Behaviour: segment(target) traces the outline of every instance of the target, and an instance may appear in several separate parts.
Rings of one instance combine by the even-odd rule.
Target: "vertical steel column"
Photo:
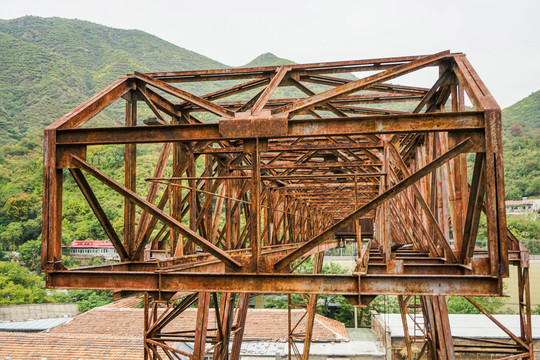
[[[195,338],[193,351],[192,360],[204,360],[204,356],[206,352],[205,346],[206,342],[208,320],[210,303],[210,292],[200,292],[199,295],[196,325],[195,334]]]
[[[63,181],[63,170],[56,167],[56,132],[53,130],[45,130],[44,137],[44,161],[43,188],[43,212],[42,231],[43,235],[42,246],[42,269],[51,271],[57,262],[60,262],[62,247],[62,203]]]
[[[152,357],[151,356],[147,343],[147,339],[149,323],[148,309],[149,307],[149,297],[148,292],[145,292],[144,294],[143,327],[143,343],[144,349],[143,347],[144,355],[144,360],[150,360],[148,359]]]
[[[215,239],[212,238],[213,231],[212,214],[213,210],[212,203],[208,206],[204,215],[204,223],[206,231],[206,237],[210,242],[214,243]],[[210,177],[214,176],[214,163],[212,155],[207,154],[205,157],[205,168],[206,176]],[[204,179],[205,187],[205,202],[212,198],[212,195],[209,193],[212,191],[213,181],[209,179]]]
[[[305,333],[303,353],[302,360],[308,360],[313,333],[314,322],[316,314],[316,311],[318,296],[317,294],[311,294],[309,300],[307,310],[308,315]],[[320,252],[314,255],[314,265],[313,273],[321,273],[322,269],[323,262],[324,256],[324,252]]]
[[[219,318],[220,317],[221,332],[218,327],[217,337],[218,345],[215,347],[213,359],[216,360],[229,360],[229,348],[230,338],[234,316],[236,293],[222,293]],[[218,317],[216,311],[216,320]]]
[[[235,332],[233,340],[233,344],[231,349],[230,360],[240,360],[240,351],[244,333],[248,310],[250,297],[250,293],[242,293],[239,297],[237,308],[236,321]]]
[[[170,198],[171,216],[181,222],[182,214],[181,202],[182,198],[182,189],[177,186],[169,186]],[[183,236],[175,229],[171,228],[170,233],[171,245],[174,251],[174,256],[180,256],[184,255]],[[182,157],[182,145],[178,142],[173,142],[173,171],[179,167]],[[179,124],[180,120],[177,116],[173,116],[171,123],[174,124]],[[179,181],[177,182],[180,184],[183,182]]]
[[[425,323],[425,328],[428,345],[428,353],[430,359],[437,360],[455,359],[454,345],[452,336],[451,334],[450,325],[446,303],[446,298],[443,296],[421,296],[423,316]]]
[[[386,263],[391,259],[391,241],[390,218],[389,203],[385,203],[380,206],[380,221],[382,221],[380,227],[379,242],[382,247],[383,258]],[[389,174],[381,179],[380,184],[379,193],[382,193],[388,189],[390,185],[390,159],[389,146],[391,146],[388,135],[382,135],[381,138],[383,142],[382,165],[382,172],[387,174]]]
[[[124,242],[128,251],[130,256],[133,256],[136,249],[135,238],[135,204],[128,199],[124,197]],[[125,186],[134,192],[136,192],[136,144],[125,144]],[[127,100],[125,107],[125,126],[130,127],[137,126],[137,100]]]
[[[250,141],[251,151],[252,172],[251,177],[251,214],[250,243],[252,254],[252,266],[254,270],[259,273],[261,245],[261,237],[260,224],[261,220],[260,187],[260,165],[259,142],[258,137],[255,141],[251,142]]]
[[[413,359],[412,352],[411,340],[407,319],[407,314],[408,314],[406,306],[406,302],[403,297],[403,295],[397,295],[400,309],[400,312],[402,323],[404,334],[404,338],[407,351],[407,358],[408,360],[412,360]]]
[[[197,201],[198,194],[197,193],[197,182],[194,178],[197,176],[196,171],[196,158],[193,152],[193,147],[190,145],[187,156],[188,156],[188,163],[187,174],[189,178],[188,183],[190,188],[189,205],[189,219],[190,229],[197,232],[196,224],[198,212]],[[184,248],[184,252],[187,254],[191,254],[195,253],[196,248],[194,243],[188,240]]]

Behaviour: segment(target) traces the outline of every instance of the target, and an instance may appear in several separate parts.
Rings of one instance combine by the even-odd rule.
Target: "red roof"
[[[536,199],[532,199],[530,200],[510,200],[506,201],[506,205],[533,205],[535,200]]]
[[[10,333],[0,332],[0,358],[39,360],[46,359],[102,359],[106,360],[121,359],[143,359],[143,309],[135,308],[141,300],[137,298],[128,298],[87,312],[77,316],[71,321],[45,332],[37,333]],[[287,341],[287,309],[249,309],[244,337],[245,341]],[[314,325],[313,342],[337,342],[350,340],[344,324],[317,314]],[[179,330],[191,330],[195,329],[197,308],[189,308],[167,326]],[[216,325],[213,308],[209,313],[208,329],[215,328]],[[305,310],[294,310],[292,316],[294,321],[299,320]],[[305,316],[298,329],[305,329]],[[215,331],[209,331],[209,335],[215,335]],[[166,360],[166,355],[160,352],[162,357]]]
[[[74,248],[114,248],[114,246],[109,241],[99,240],[76,240],[72,242],[72,244],[67,247]]]
[[[110,305],[97,308],[77,316],[70,322],[51,329],[48,333],[61,334],[93,334],[121,336],[135,338],[142,335],[143,329],[143,309],[136,309],[130,308],[134,304],[121,301],[120,304],[128,308],[115,308]],[[283,342],[287,340],[288,326],[287,309],[249,309],[244,336],[245,341],[276,341]],[[316,314],[314,325],[312,341],[317,342],[333,342],[348,341],[349,339],[346,329],[343,323]],[[188,308],[168,325],[168,328],[178,331],[194,330],[196,325],[197,308]],[[208,328],[217,328],[213,308],[209,312]],[[306,311],[299,309],[292,311],[292,318],[294,322],[298,321]],[[307,320],[305,316],[298,329],[305,328]],[[140,304],[141,299],[137,299]]]
[[[141,334],[135,337],[116,336],[111,334],[91,334],[87,333],[81,334],[35,333],[12,333],[2,332],[0,335],[1,342],[0,351],[0,359],[25,359],[32,360],[55,359],[96,359],[105,360],[128,359],[143,359],[143,339]]]

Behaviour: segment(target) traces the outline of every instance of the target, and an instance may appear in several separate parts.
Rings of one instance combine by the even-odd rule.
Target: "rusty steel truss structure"
[[[418,336],[407,336],[408,358],[412,359],[411,342],[423,341],[421,357],[450,360],[459,351],[493,352],[509,359],[532,358],[527,250],[506,228],[500,109],[464,54],[446,51],[430,55],[266,67],[133,74],[123,77],[45,129],[42,264],[50,288],[112,289],[122,294],[145,292],[145,358],[200,358],[212,351],[214,359],[238,359],[250,294],[302,294],[303,304],[289,303],[289,308],[305,307],[303,319],[289,318],[290,358],[307,359],[318,294],[343,294],[354,306],[366,306],[376,295],[398,295],[405,328],[411,307],[423,317]],[[519,272],[521,334],[509,333],[511,343],[484,342],[474,348],[451,337],[446,306],[446,295],[465,296],[481,308],[470,296],[502,296],[502,279],[508,276],[511,265]],[[72,176],[122,260],[118,263],[71,269],[62,265],[62,188],[68,172]],[[323,252],[352,239],[358,247],[357,267],[351,274],[322,274]],[[125,150],[125,179],[112,179],[87,157],[87,149],[96,146],[120,146]],[[99,182],[123,198],[124,216],[123,232],[113,226],[90,185]],[[118,101],[126,104],[123,126],[96,126],[91,119]],[[153,143],[162,146],[151,173],[138,172],[137,147]],[[170,321],[197,302],[197,322],[190,333],[170,329]],[[420,71],[434,77],[430,88],[398,84],[401,77]],[[295,269],[308,258],[314,258],[313,274],[296,274]],[[484,213],[487,226],[487,243],[477,242],[479,222]],[[205,94],[197,93],[197,83],[212,85],[214,91]],[[192,352],[175,345],[179,340],[193,344]],[[141,105],[153,117],[141,120]],[[143,192],[137,182],[142,176],[148,183]],[[208,327],[209,314],[214,314],[216,327]],[[298,351],[295,342],[305,342],[303,352]],[[468,156],[474,165],[468,173]]]

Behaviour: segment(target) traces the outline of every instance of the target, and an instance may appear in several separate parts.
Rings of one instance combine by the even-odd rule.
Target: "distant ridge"
[[[290,60],[278,57],[272,53],[268,52],[260,55],[242,67],[255,67],[270,66],[291,65],[296,63]]]

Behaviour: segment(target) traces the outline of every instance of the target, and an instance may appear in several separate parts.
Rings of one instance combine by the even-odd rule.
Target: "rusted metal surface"
[[[222,323],[214,359],[226,359],[229,340],[233,342],[231,358],[239,358],[241,327],[250,293],[303,293],[315,299],[318,293],[342,294],[361,307],[378,294],[400,294],[403,312],[412,296],[421,296],[423,309],[433,323],[426,334],[430,339],[424,353],[433,358],[453,358],[453,345],[445,315],[445,295],[502,295],[502,278],[508,276],[510,263],[519,267],[524,343],[530,345],[527,252],[506,229],[500,108],[463,54],[446,51],[430,55],[250,68],[134,74],[123,77],[44,130],[44,176],[42,269],[46,272],[48,287],[148,291],[165,296],[180,291],[199,292],[200,327],[194,336],[195,352],[188,356],[199,359],[205,354],[205,319],[212,294],[222,293],[219,308]],[[65,270],[61,260],[63,178],[69,171],[123,261],[119,264]],[[348,275],[314,274],[292,274],[298,263],[338,245],[343,237],[356,242],[359,254],[356,270]],[[106,175],[85,156],[93,145],[123,144],[125,148],[125,176],[122,184]],[[124,233],[115,230],[85,176],[93,177],[124,198]],[[122,126],[94,127],[91,119],[116,101],[125,101],[125,120]],[[152,328],[159,320],[146,320],[146,356],[153,359],[172,351]],[[138,164],[137,145],[161,142],[162,147],[153,170],[146,174]],[[402,76],[429,67],[439,70],[430,88],[397,84]],[[476,239],[481,212],[486,216],[488,239],[486,248],[479,248]],[[238,316],[240,326],[232,336],[230,312],[237,296],[243,304]],[[184,85],[210,82],[214,90],[206,94],[191,94]],[[475,165],[469,185],[466,154],[474,154]],[[150,184],[143,194],[135,184],[142,177]],[[465,112],[466,97],[475,108]],[[142,120],[142,114],[152,114],[153,119]]]

